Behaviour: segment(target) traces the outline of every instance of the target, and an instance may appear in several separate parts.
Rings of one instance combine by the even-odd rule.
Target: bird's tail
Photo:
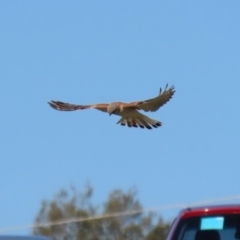
[[[152,129],[152,127],[157,128],[163,125],[162,124],[160,121],[152,119],[140,113],[138,113],[137,116],[132,117],[128,116],[124,116],[116,123],[123,126],[127,125],[129,127],[138,127],[143,128]]]

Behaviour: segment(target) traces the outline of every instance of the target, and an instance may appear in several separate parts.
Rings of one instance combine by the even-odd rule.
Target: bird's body
[[[149,111],[153,112],[157,110],[171,99],[175,91],[174,86],[168,89],[167,88],[168,84],[163,92],[162,92],[160,87],[160,92],[158,96],[149,100],[133,102],[129,103],[119,102],[113,102],[109,104],[103,103],[99,104],[85,105],[81,105],[71,104],[63,102],[57,101],[52,101],[48,104],[53,108],[57,110],[63,111],[67,111],[82,110],[92,108],[108,113],[110,115],[114,114],[122,117],[116,124],[127,125],[130,127],[138,127],[150,129],[159,127],[163,124],[160,121],[152,119],[143,114],[138,111],[141,110],[148,112]]]

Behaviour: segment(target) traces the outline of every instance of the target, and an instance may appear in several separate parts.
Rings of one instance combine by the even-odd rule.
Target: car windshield
[[[209,216],[193,217],[182,219],[179,224],[177,228],[173,237],[173,240],[233,240],[240,239],[240,214],[224,215]]]

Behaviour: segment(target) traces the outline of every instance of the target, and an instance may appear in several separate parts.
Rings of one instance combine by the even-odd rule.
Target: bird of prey
[[[92,108],[108,113],[111,115],[113,114],[121,117],[117,124],[121,124],[123,126],[127,125],[129,127],[138,127],[143,128],[152,129],[152,127],[157,128],[161,126],[162,124],[160,121],[152,119],[141,113],[137,110],[142,110],[146,112],[150,111],[151,112],[157,111],[157,110],[171,99],[175,91],[174,85],[168,89],[168,83],[164,90],[160,89],[159,95],[154,98],[142,101],[138,101],[129,103],[119,102],[113,102],[109,104],[104,103],[88,105],[83,105],[71,104],[59,101],[54,101],[48,102],[51,107],[57,110],[62,111],[69,111],[82,110]]]

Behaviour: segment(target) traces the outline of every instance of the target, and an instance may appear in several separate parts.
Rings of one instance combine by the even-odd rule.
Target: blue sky
[[[126,190],[134,186],[138,189],[140,200],[146,208],[179,203],[190,203],[239,194],[240,118],[239,104],[240,74],[240,34],[239,1],[93,1],[10,1],[0,2],[0,99],[2,104],[0,121],[1,127],[0,209],[0,227],[4,228],[32,223],[43,199],[51,199],[58,190],[74,185],[81,190],[88,181],[95,188],[94,201],[99,205],[104,201],[111,190],[118,188]],[[60,100],[72,103],[88,104],[101,102],[142,100],[157,96],[160,87],[164,87],[167,83],[175,85],[176,93],[171,101],[158,111],[147,115],[163,122],[162,128],[151,130],[133,129],[116,125],[118,118],[93,110],[73,112],[56,112],[47,105],[47,101]],[[163,217],[170,218],[179,211],[171,212],[165,211],[161,213]],[[15,234],[29,234],[29,229],[15,231]]]

